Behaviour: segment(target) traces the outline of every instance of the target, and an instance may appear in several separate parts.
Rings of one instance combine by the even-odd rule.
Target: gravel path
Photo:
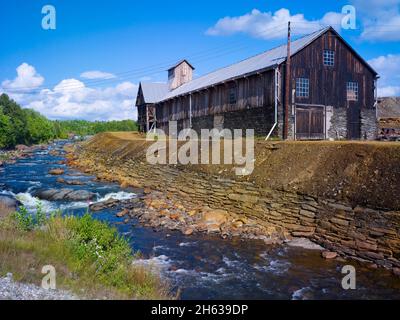
[[[26,284],[15,282],[12,278],[12,274],[8,274],[6,278],[0,278],[0,300],[78,300],[78,298],[70,293],[66,291],[58,290],[46,290],[38,286],[30,284]]]

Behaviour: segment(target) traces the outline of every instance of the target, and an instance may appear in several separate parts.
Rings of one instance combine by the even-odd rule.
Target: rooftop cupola
[[[193,78],[193,73],[194,67],[186,60],[182,60],[173,66],[169,69],[168,70],[168,80],[169,88],[171,91],[181,86],[186,83],[191,81]]]

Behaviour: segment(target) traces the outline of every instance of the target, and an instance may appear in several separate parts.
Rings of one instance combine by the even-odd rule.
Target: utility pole
[[[288,25],[288,29],[287,50],[287,60],[286,64],[285,81],[285,102],[284,115],[285,119],[284,124],[284,139],[286,140],[288,139],[289,131],[289,111],[290,89],[291,67],[291,24],[289,20]]]

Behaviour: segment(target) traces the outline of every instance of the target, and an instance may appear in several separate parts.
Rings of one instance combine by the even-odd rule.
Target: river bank
[[[181,299],[326,299],[400,299],[400,282],[388,270],[371,268],[368,264],[341,259],[326,260],[321,257],[321,248],[301,239],[277,245],[267,243],[263,240],[229,237],[224,239],[219,232],[194,232],[190,235],[186,235],[180,230],[172,230],[162,227],[153,227],[138,218],[142,210],[147,211],[145,199],[157,195],[154,188],[121,186],[120,182],[113,182],[99,179],[95,176],[67,165],[66,153],[62,150],[65,142],[60,141],[48,146],[47,150],[37,150],[29,157],[17,160],[14,164],[6,165],[0,169],[0,194],[18,199],[33,215],[37,210],[37,201],[48,212],[61,210],[66,215],[83,217],[88,211],[93,219],[104,222],[116,229],[128,242],[133,253],[140,253],[134,261],[134,265],[153,271],[169,284],[173,297],[177,296]],[[20,252],[16,257],[23,279],[15,272],[13,278],[17,281],[40,284],[42,275],[39,268],[31,268],[27,252]],[[341,269],[350,263],[357,269],[357,290],[343,290],[341,283],[343,276]],[[172,198],[167,200],[175,200],[174,192],[166,190],[173,188],[172,182],[159,191]],[[83,194],[94,196],[93,200],[75,201],[70,199]],[[52,262],[45,256],[39,267]],[[189,178],[185,189],[193,188],[193,182]],[[133,215],[127,214],[124,207],[137,212]],[[151,180],[157,178],[157,169],[154,177],[149,176]],[[0,260],[0,262],[7,262],[9,258]],[[49,196],[48,200],[38,198]],[[204,189],[212,189],[207,184]],[[43,244],[39,249],[48,247]],[[21,263],[27,257],[27,263]],[[210,201],[216,197],[208,197]],[[75,274],[67,273],[67,277]]]
[[[133,253],[127,240],[119,235],[116,230],[105,223],[96,220],[87,214],[77,217],[66,214],[62,216],[61,212],[45,212],[39,202],[35,213],[28,212],[26,208],[20,208],[18,212],[0,220],[0,294],[0,298],[16,297],[23,299],[75,299],[79,297],[85,299],[171,299],[170,292],[165,281],[161,280],[158,273],[149,267],[140,266],[133,263],[140,258]],[[51,282],[54,289],[62,288],[65,292],[39,289],[35,284],[41,283],[47,277],[46,283]],[[54,271],[51,281],[51,275],[49,267]],[[16,282],[10,277],[10,273],[14,275]],[[66,290],[75,294],[67,294]],[[7,278],[1,279],[6,274]]]
[[[0,300],[79,300],[79,298],[71,293],[67,291],[57,290],[47,290],[35,285],[31,284],[20,283],[13,280],[13,276],[10,272],[6,277],[0,279]]]
[[[24,145],[17,145],[14,149],[10,150],[0,150],[0,167],[6,164],[11,164],[15,163],[15,161],[19,159],[28,157],[30,155],[35,151],[41,149],[43,150],[47,148],[47,145],[43,144],[39,145],[28,146]]]
[[[255,170],[251,176],[237,179],[229,166],[153,166],[146,162],[145,153],[149,143],[137,135],[109,133],[99,135],[70,151],[68,163],[96,176],[102,180],[118,182],[124,187],[143,187],[147,192],[143,199],[148,212],[139,216],[153,227],[177,229],[186,234],[194,232],[218,233],[224,237],[240,236],[245,238],[262,239],[268,243],[278,243],[298,237],[304,237],[318,243],[332,253],[324,256],[341,256],[370,264],[374,268],[381,267],[391,269],[395,274],[399,274],[400,232],[400,214],[399,210],[400,174],[399,168],[400,146],[396,144],[362,143],[353,142],[273,143],[257,142]],[[137,216],[133,210],[132,215]]]

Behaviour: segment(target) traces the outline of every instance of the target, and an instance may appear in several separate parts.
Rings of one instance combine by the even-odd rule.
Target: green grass
[[[40,211],[32,218],[28,218],[28,213],[22,209],[17,213],[5,219],[0,221],[0,275],[4,275],[8,272],[12,273],[17,281],[40,284],[43,276],[40,271],[44,265],[54,265],[57,275],[57,288],[70,290],[82,298],[111,299],[172,299],[168,287],[153,270],[147,270],[131,263],[138,257],[132,253],[131,248],[127,240],[119,235],[117,230],[102,222],[95,220],[88,213],[82,217],[54,215],[44,219]]]

